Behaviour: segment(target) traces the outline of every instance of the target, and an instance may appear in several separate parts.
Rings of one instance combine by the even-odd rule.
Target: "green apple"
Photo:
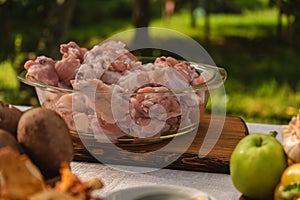
[[[272,135],[256,133],[257,134],[250,134],[246,136],[238,143],[233,152],[230,159],[230,175],[233,183],[237,190],[241,192],[243,195],[252,199],[271,199],[277,184],[280,182],[281,175],[287,166],[287,158],[285,154],[284,150],[280,142]]]

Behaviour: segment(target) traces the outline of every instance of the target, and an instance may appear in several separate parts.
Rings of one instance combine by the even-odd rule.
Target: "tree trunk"
[[[196,0],[191,0],[190,3],[191,3],[190,8],[191,23],[191,27],[194,28],[196,28],[196,17],[197,17],[195,13],[195,11],[197,7],[198,1]]]
[[[278,11],[277,26],[277,36],[280,41],[282,38],[282,12],[283,0],[278,0],[277,3]]]
[[[134,0],[132,1],[133,11],[132,15],[133,19],[133,22],[136,28],[145,27],[146,27],[149,25],[150,17],[150,1],[148,0]]]
[[[293,36],[293,40],[296,41],[299,45],[300,39],[299,40],[300,28],[300,1],[298,0],[294,0],[290,1],[292,2],[293,13],[294,19],[292,26]]]
[[[42,38],[40,41],[39,46],[40,50],[41,50],[51,57],[57,59],[61,56],[59,50],[59,45],[64,42],[69,26],[71,22],[72,16],[75,6],[76,0],[65,0],[63,1],[55,1],[55,3],[51,7],[46,20],[46,26],[43,32]]]
[[[210,43],[210,21],[211,5],[211,0],[205,0],[205,6],[204,4],[205,11],[204,32],[204,36],[206,45],[209,47]]]
[[[150,0],[132,0],[132,17],[135,28],[142,28],[135,32],[135,34],[133,44],[137,44],[136,45],[140,44],[149,43],[149,37],[148,28],[150,20]]]
[[[12,4],[13,2],[10,0],[8,0],[0,6],[0,28],[2,36],[1,36],[3,40],[3,41],[0,42],[4,44],[0,44],[0,45],[3,49],[1,50],[4,50],[6,55],[2,55],[5,56],[9,55],[12,53],[13,53],[14,48],[12,40],[12,21],[10,15]],[[3,57],[3,59],[7,59],[4,57]],[[1,54],[0,56],[2,56]]]

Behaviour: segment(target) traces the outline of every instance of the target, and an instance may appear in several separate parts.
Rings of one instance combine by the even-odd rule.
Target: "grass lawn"
[[[210,35],[212,40],[221,39],[227,37],[241,37],[250,39],[253,38],[263,37],[269,34],[274,34],[276,29],[277,19],[277,9],[267,9],[269,10],[245,11],[244,10],[243,14],[212,14],[209,21],[210,23]],[[159,19],[151,21],[151,26],[169,28],[181,32],[194,38],[203,38],[204,34],[204,16],[198,16],[196,20],[196,27],[192,28],[190,25],[190,13],[186,10],[182,10],[181,12],[172,16],[167,20],[163,20]],[[284,23],[286,23],[284,19]]]

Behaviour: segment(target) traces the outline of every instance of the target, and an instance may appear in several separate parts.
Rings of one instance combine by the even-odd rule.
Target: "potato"
[[[59,170],[63,162],[67,162],[69,164],[73,158],[74,151],[71,136],[68,128],[66,124],[62,118],[54,111],[44,108],[33,108],[24,112],[20,119],[18,124],[17,137],[18,141],[23,148],[25,153],[31,158],[33,162],[41,171],[46,180],[54,177],[59,176]]]
[[[23,112],[18,109],[10,104],[0,101],[0,128],[6,130],[11,133],[16,137],[17,133],[17,128],[18,122]]]
[[[12,134],[5,130],[1,129],[0,130],[0,149],[7,147],[9,147],[15,151],[20,153],[22,151],[20,151],[21,149],[19,144],[16,139]]]

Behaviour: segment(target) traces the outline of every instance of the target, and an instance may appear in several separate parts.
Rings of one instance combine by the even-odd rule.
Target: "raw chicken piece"
[[[176,65],[177,63],[178,65],[178,61],[174,58],[172,57],[168,57],[163,56],[156,58],[154,62],[154,64],[161,64],[166,65],[171,67]]]
[[[124,94],[124,89],[117,85],[108,85],[104,83],[100,80],[98,80],[97,89],[96,93],[95,94],[95,111],[97,115],[98,122],[103,132],[107,134],[110,139],[124,135],[124,132],[118,127],[117,122],[118,121],[122,120],[126,117],[123,116],[119,117],[113,115],[113,110],[119,111],[124,114],[124,111],[128,113],[128,108],[124,107],[122,107],[123,103],[122,102],[127,101],[127,103],[129,99],[129,95]],[[114,101],[118,103],[113,103]]]
[[[98,118],[100,117],[101,119],[110,124],[115,123],[115,120],[111,111],[113,109],[110,107],[115,106],[119,106],[117,105],[112,105],[112,94],[114,89],[117,89],[113,87],[117,87],[119,86],[112,85],[108,85],[99,80],[98,82],[97,89],[95,96],[95,107]],[[118,95],[122,95],[121,93]]]
[[[196,78],[200,75],[196,72],[196,71],[190,64],[190,63],[186,61],[183,61],[179,63],[175,65],[174,64],[174,68],[190,83]]]
[[[68,126],[70,130],[75,130],[87,132],[89,131],[89,115],[93,115],[93,111],[91,107],[90,101],[87,96],[81,93],[77,92],[75,93],[65,94],[59,98],[55,105],[55,111],[64,119]]]
[[[89,119],[89,126],[90,130],[94,133],[96,139],[103,141],[107,140],[106,138],[107,137],[112,140],[116,140],[116,138],[124,135],[124,132],[120,129],[116,123],[117,121],[113,115],[112,110],[114,108],[118,110],[122,109],[122,110],[126,109],[118,105],[112,104],[112,95],[115,91],[117,94],[115,99],[122,101],[124,97],[122,93],[125,91],[117,85],[109,85],[104,83],[100,80],[95,79],[91,80],[90,78],[86,80],[81,80],[73,85],[75,89],[81,92],[86,95],[89,99],[91,103],[90,107],[94,110],[94,115],[88,115]],[[104,135],[106,133],[106,137]]]
[[[111,84],[116,82],[120,75],[133,68],[141,65],[141,62],[137,61],[139,60],[125,48],[125,44],[119,41],[120,42],[113,41],[109,41],[95,46],[89,51],[86,53],[84,63],[90,66],[97,75],[97,79],[101,79],[102,75],[105,77],[103,81],[108,84]],[[110,79],[111,76],[115,78]],[[116,73],[116,75],[113,74]]]
[[[84,56],[87,51],[88,50],[84,48],[80,48],[75,42],[72,41],[67,44],[62,44],[60,47],[60,51],[63,55],[61,60],[57,61],[55,65],[55,70],[56,70],[59,77],[60,84],[64,87],[65,86],[70,86],[71,82],[70,81],[74,79],[78,69],[83,61],[84,60]]]
[[[70,57],[66,58],[56,62],[55,67],[55,69],[58,75],[59,79],[59,81],[62,87],[69,86],[71,85],[71,80],[73,80],[74,79],[78,69],[80,65],[80,61],[81,60]]]
[[[92,65],[98,65],[100,64],[102,68],[111,70],[112,71],[120,72],[121,73],[132,68],[133,67],[138,66],[141,64],[140,63],[135,56],[130,53],[125,47],[125,44],[119,41],[118,42],[114,41],[110,41],[95,46],[89,51],[86,54],[85,58],[84,63]]]
[[[58,84],[59,79],[54,67],[55,65],[54,60],[51,58],[50,58],[43,56],[38,56],[35,61],[31,60],[27,61],[24,65],[24,67],[27,71],[27,75],[25,76],[31,76],[38,80],[46,84],[54,86],[57,86]]]
[[[186,61],[178,62],[175,58],[162,56],[163,57],[159,57],[153,62],[156,64],[160,64],[172,67],[178,71],[191,85],[197,85],[205,82],[205,78],[201,75],[203,74],[198,74],[195,69],[190,63]]]
[[[165,86],[169,90],[175,90],[189,87],[190,85],[185,78],[183,78],[179,72],[173,68],[165,65],[149,63],[132,69],[124,74],[120,79],[117,84],[129,91],[134,93],[138,89],[145,86],[149,85],[156,86]]]
[[[102,76],[101,79],[104,83],[110,84],[113,83],[117,83],[120,78],[121,78],[122,74],[112,71],[110,71],[106,70],[106,72],[105,70]]]
[[[164,109],[164,111],[159,109],[153,111],[155,111],[153,118],[154,117],[158,119],[158,120],[162,120],[161,118],[164,112],[168,113],[167,114],[166,118],[170,118],[175,117],[181,115],[181,110],[180,105],[175,95],[171,92],[159,92],[162,91],[166,91],[169,89],[165,87],[145,87],[138,90],[136,95],[135,98],[131,98],[131,102],[133,105],[134,112],[132,111],[131,110],[131,114],[136,121],[140,118],[149,118],[149,112],[150,108],[156,104],[157,104],[161,105]]]
[[[126,133],[125,134],[116,123],[108,123],[103,120],[100,118],[95,117],[95,118],[91,120],[91,126],[94,134],[94,138],[98,141],[103,142],[105,143],[110,142],[116,143],[118,140],[118,138],[123,136],[127,134]]]
[[[206,78],[201,74],[199,74],[201,75],[195,78],[191,81],[191,85],[198,85],[206,82]]]
[[[86,48],[82,48],[78,46],[75,42],[71,41],[67,44],[62,44],[60,47],[60,51],[63,55],[63,59],[70,57],[76,58],[80,60],[80,63],[82,63],[84,59],[84,56],[87,51],[87,49]]]
[[[79,67],[77,74],[76,72],[76,75],[75,80],[73,84],[72,84],[75,89],[74,85],[82,84],[81,83],[81,82],[85,82],[87,80],[99,80],[103,74],[105,70],[104,69],[99,67],[97,68],[96,69],[93,65],[83,64]]]
[[[154,63],[161,64],[174,68],[191,86],[193,86],[205,83],[210,77],[210,74],[203,72],[199,74],[196,70],[194,66],[190,63],[186,61],[179,62],[175,59],[171,57],[167,57],[162,56],[162,57],[157,58]],[[208,91],[200,91],[196,93],[198,95],[199,107],[201,113],[203,113],[205,109],[206,103],[208,99],[209,93]]]
[[[179,127],[178,120],[178,116],[180,119],[181,113],[181,107],[175,95],[171,92],[159,92],[162,91],[166,91],[169,89],[165,87],[151,87],[147,86],[138,90],[136,95],[131,98],[130,103],[131,110],[130,111],[130,116],[134,121],[134,122],[141,127],[132,126],[130,133],[137,137],[141,137],[141,138],[154,136],[156,134],[160,134],[170,129],[175,130]]]

